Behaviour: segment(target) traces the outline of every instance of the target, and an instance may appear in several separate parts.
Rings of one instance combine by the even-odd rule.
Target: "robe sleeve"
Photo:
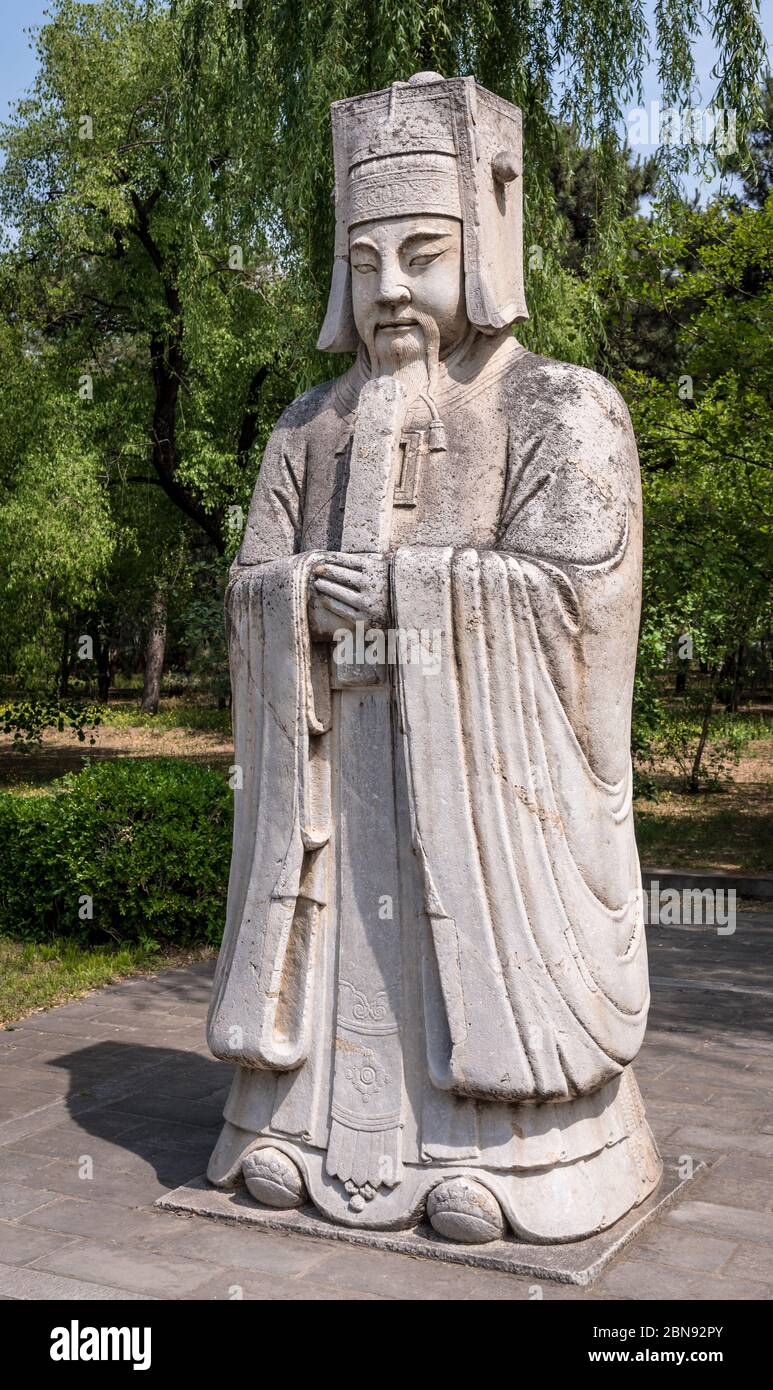
[[[324,861],[329,834],[328,703],[324,683],[315,677],[315,658],[307,626],[307,589],[310,570],[320,555],[300,551],[306,452],[305,397],[284,414],[268,443],[253,497],[241,549],[232,568],[225,602],[234,716],[234,832],[225,929],[208,1018],[208,1043],[215,1056],[246,1066],[286,1071],[301,1065],[309,1051],[315,951],[326,881]]]
[[[439,634],[440,669],[402,660],[397,677],[413,819],[414,846],[422,868],[433,949],[426,960],[425,996],[446,1015],[447,1033],[428,1030],[429,1069],[436,1085],[465,1095],[502,1100],[555,1100],[590,1092],[620,1073],[640,1048],[649,1003],[639,872],[631,811],[630,704],[640,599],[640,506],[637,456],[626,410],[611,386],[592,373],[534,359],[510,403],[511,462],[495,550],[406,547],[397,552],[391,575],[396,626]]]
[[[252,497],[244,534],[235,565],[236,570],[293,555],[300,549],[307,450],[301,399],[285,411],[271,435],[265,451]]]

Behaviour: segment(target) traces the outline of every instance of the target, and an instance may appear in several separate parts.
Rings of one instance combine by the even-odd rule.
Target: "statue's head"
[[[461,220],[439,214],[407,214],[355,224],[349,232],[349,250],[353,315],[358,337],[364,342],[376,371],[385,364],[405,364],[411,357],[433,358],[444,354],[463,338],[469,327],[464,292],[464,276]]]
[[[491,334],[527,316],[523,287],[522,259],[521,112],[467,78],[444,80],[435,73],[422,73],[386,90],[332,104],[336,189],[336,249],[329,303],[319,342],[320,349],[337,352],[355,349],[362,340],[373,364],[404,361],[423,351],[443,355],[473,327]]]

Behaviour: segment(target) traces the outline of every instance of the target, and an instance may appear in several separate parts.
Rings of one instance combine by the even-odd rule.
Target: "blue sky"
[[[35,60],[29,37],[24,30],[42,21],[49,0],[4,0],[0,20],[0,120],[6,117],[10,104],[19,99],[34,78]],[[704,32],[697,46],[696,57],[700,86],[700,92],[697,105],[708,106],[714,93],[710,72],[715,60],[715,52],[710,33]],[[644,94],[646,107],[659,96],[656,67],[652,63],[644,75]],[[761,10],[763,27],[769,43],[773,43],[773,0],[762,0]],[[652,145],[638,148],[637,153],[645,154],[651,152]],[[697,187],[697,179],[688,180],[688,187]],[[627,0],[609,0],[610,3],[625,3]],[[647,10],[652,9],[652,0],[648,0]],[[706,191],[712,191],[713,184]]]

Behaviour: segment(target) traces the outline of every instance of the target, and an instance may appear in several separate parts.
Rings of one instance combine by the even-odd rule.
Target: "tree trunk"
[[[70,657],[70,638],[69,627],[65,625],[62,636],[62,647],[60,667],[59,686],[59,699],[66,699],[69,691]]]
[[[109,637],[102,639],[97,637],[95,644],[95,657],[97,668],[97,687],[99,699],[107,704],[112,675],[111,646]]]
[[[166,596],[160,589],[155,592],[151,607],[151,624],[146,646],[143,692],[141,702],[141,712],[156,714],[159,706],[161,682],[164,665],[167,630],[167,607]]]
[[[706,699],[700,736],[693,763],[689,783],[689,790],[696,793],[699,789],[699,772],[707,740],[713,702],[713,685]]]
[[[167,329],[150,336],[150,362],[154,391],[154,404],[151,437],[152,462],[160,484],[171,501],[203,530],[220,554],[225,552],[225,541],[222,532],[222,515],[209,513],[194,492],[179,481],[176,433],[178,397],[185,373],[183,304],[177,281],[178,267],[165,254],[155,239],[151,226],[151,215],[162,193],[162,183],[143,202],[135,189],[127,189],[136,217],[130,229],[143,246],[160,279],[169,318]]]
[[[735,656],[733,683],[730,698],[730,712],[734,713],[738,712],[740,700],[741,686],[741,678],[744,666],[745,654],[745,647],[744,643],[739,643]]]

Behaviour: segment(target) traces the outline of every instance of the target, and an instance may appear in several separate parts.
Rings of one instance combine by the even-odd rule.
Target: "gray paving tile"
[[[725,1129],[682,1127],[671,1136],[672,1144],[680,1148],[680,1152],[693,1153],[698,1156],[709,1151],[724,1153],[736,1151],[773,1158],[773,1135],[735,1133]]]
[[[36,1188],[10,1181],[0,1182],[0,1219],[9,1220],[18,1218],[55,1199],[58,1195],[55,1191],[43,1188]]]
[[[144,1032],[148,1029],[163,1033],[174,1032],[187,1028],[201,1030],[203,1016],[181,1013],[161,1007],[152,1008],[138,1003],[133,1007],[124,1005],[120,1008],[103,1008],[94,1020],[114,1027],[135,1029],[140,1027]]]
[[[164,1231],[176,1224],[173,1216],[147,1208],[124,1206],[104,1201],[95,1196],[91,1198],[60,1197],[57,1201],[36,1210],[21,1218],[19,1225],[87,1237],[94,1237],[112,1241],[121,1240],[137,1241],[142,1237],[152,1237],[161,1241]]]
[[[213,1277],[213,1269],[208,1263],[182,1258],[169,1258],[149,1249],[139,1250],[105,1242],[78,1241],[58,1251],[45,1255],[34,1262],[33,1268],[105,1285],[151,1295],[158,1298],[173,1298],[192,1291]]]
[[[87,1001],[76,1001],[53,1008],[38,1011],[15,1023],[13,1029],[16,1037],[23,1037],[29,1034],[49,1031],[68,1032],[77,1024],[84,1025],[93,1020],[98,1010],[98,1005],[94,1001],[99,997],[94,995]]]
[[[346,1290],[364,1291],[384,1299],[422,1301],[457,1299],[488,1301],[522,1301],[529,1298],[529,1289],[535,1282],[511,1276],[447,1265],[431,1260],[421,1260],[398,1254],[353,1247],[333,1251],[324,1262],[297,1280],[298,1285],[342,1293]],[[546,1283],[542,1286],[544,1294],[548,1287]]]
[[[702,1201],[744,1208],[764,1213],[773,1210],[773,1164],[769,1159],[739,1151],[725,1154],[701,1183],[699,1195]]]
[[[25,1095],[27,1110],[36,1099],[41,1098],[45,1101],[54,1099],[68,1091],[70,1083],[66,1074],[55,1068],[42,1066],[25,1066],[14,1064],[0,1069],[0,1102],[4,1097],[4,1093],[8,1090],[16,1091],[22,1089]]]
[[[51,1167],[52,1159],[44,1155],[31,1156],[12,1149],[0,1149],[0,1185],[7,1180],[11,1180],[19,1184],[36,1187],[45,1186],[40,1180],[43,1173]]]
[[[155,1119],[157,1123],[174,1122],[208,1128],[221,1123],[224,1101],[224,1091],[220,1089],[213,1094],[180,1097],[140,1091],[131,1094],[112,1104],[108,1113],[129,1115]]]
[[[670,1226],[665,1223],[655,1222],[629,1248],[626,1253],[629,1258],[653,1261],[670,1265],[686,1270],[694,1270],[717,1274],[723,1273],[729,1259],[738,1249],[738,1242],[692,1230]]]
[[[23,1023],[19,1025],[21,1038],[35,1041],[46,1038],[52,1041],[60,1039],[63,1047],[98,1041],[115,1042],[118,1036],[116,1027],[98,1020],[95,1015],[86,1017],[75,1018],[61,1017],[55,1008],[48,1013],[35,1015],[28,1028]]]
[[[603,1274],[594,1287],[595,1296],[610,1296],[637,1301],[732,1301],[765,1300],[771,1296],[771,1284],[737,1277],[719,1278],[676,1269],[668,1265],[631,1258],[625,1258]]]
[[[181,1296],[188,1300],[225,1301],[379,1301],[377,1296],[363,1291],[349,1289],[338,1292],[329,1288],[321,1288],[305,1282],[301,1285],[293,1279],[256,1274],[255,1270],[230,1268],[219,1273],[191,1293]]]
[[[33,1229],[22,1223],[0,1221],[0,1264],[11,1265],[25,1265],[39,1257],[72,1244],[74,1236],[46,1230]]]
[[[55,1125],[68,1115],[67,1100],[63,1097],[54,1097],[50,1096],[32,1100],[26,1112],[0,1122],[0,1147],[6,1147],[25,1136]]]
[[[21,1139],[13,1146],[23,1152],[78,1161],[86,1155],[95,1163],[118,1168],[129,1165],[136,1156],[130,1145],[129,1137],[133,1129],[137,1128],[137,1117],[121,1117],[125,1122],[118,1134],[104,1138],[96,1133],[90,1133],[83,1125],[69,1123],[51,1127]]]
[[[214,1145],[221,1122],[220,1114],[216,1112],[214,1122],[208,1125],[198,1125],[192,1122],[182,1123],[176,1120],[156,1118],[144,1119],[133,1116],[123,1117],[135,1123],[129,1132],[133,1152],[140,1154],[155,1154],[166,1149],[181,1151],[189,1150],[198,1155],[202,1153],[208,1155]],[[193,1111],[196,1105],[195,1101],[190,1104]]]
[[[29,1267],[19,1268],[0,1265],[0,1288],[4,1295],[20,1300],[49,1301],[120,1301],[124,1300],[141,1301],[150,1301],[147,1296],[136,1292],[77,1279],[63,1277]]]
[[[140,1159],[128,1170],[106,1168],[98,1165],[90,1178],[81,1175],[82,1170],[77,1162],[64,1159],[54,1159],[44,1172],[46,1184],[56,1196],[69,1195],[81,1200],[110,1202],[127,1206],[152,1206],[153,1202],[175,1184],[163,1182],[159,1177],[153,1165],[146,1160]]]
[[[234,1266],[259,1272],[284,1276],[303,1274],[318,1269],[329,1257],[329,1249],[324,1243],[296,1237],[232,1228],[225,1223],[184,1217],[175,1218],[178,1229],[167,1226],[155,1233],[142,1237],[140,1244],[145,1248],[156,1250],[170,1256],[186,1256],[226,1268]]]
[[[166,1069],[157,1077],[156,1088],[157,1095],[185,1100],[211,1095],[218,1091],[224,1095],[228,1093],[233,1077],[233,1068],[224,1063],[216,1063],[206,1069],[197,1059],[188,1059],[186,1066]]]
[[[755,1281],[765,1280],[773,1285],[773,1244],[759,1245],[747,1243],[738,1248],[728,1263],[724,1273],[737,1279]]]
[[[665,1218],[669,1224],[701,1230],[741,1241],[753,1241],[759,1243],[773,1243],[773,1213],[763,1213],[700,1200],[684,1202],[671,1209]]]
[[[760,1109],[736,1105],[732,1109],[726,1104],[722,1105],[717,1101],[676,1103],[655,1097],[647,1093],[647,1115],[650,1125],[659,1132],[671,1134],[683,1128],[714,1128],[717,1116],[721,1115],[723,1131],[751,1134],[762,1131]],[[639,1067],[635,1067],[637,1079],[642,1087]]]

